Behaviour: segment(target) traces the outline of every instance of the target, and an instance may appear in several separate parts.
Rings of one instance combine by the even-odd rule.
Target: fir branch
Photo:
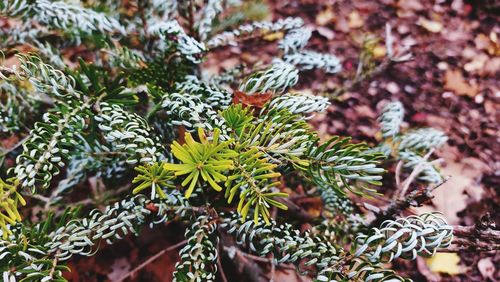
[[[285,109],[294,114],[300,114],[305,115],[318,112],[324,112],[330,104],[329,99],[324,97],[311,95],[307,94],[285,94],[272,99],[268,106],[270,108],[274,108],[278,110]]]
[[[193,224],[187,229],[185,235],[187,242],[186,246],[179,251],[180,261],[175,265],[176,269],[172,276],[174,276],[173,281],[215,281],[217,269],[216,261],[218,256],[217,248],[218,242],[218,237],[215,237],[213,233],[217,230],[217,224],[210,216],[204,215],[200,215],[195,219]]]
[[[20,0],[10,0],[0,3],[0,14],[12,17],[19,17],[25,20],[31,19],[55,29],[68,30],[78,30],[79,32],[89,34],[93,32],[108,33],[112,33],[116,32],[121,34],[125,34],[125,29],[118,21],[103,14],[74,4],[69,4],[62,1],[58,1],[38,0],[34,1]]]
[[[169,21],[163,22],[158,22],[148,27],[148,33],[159,37],[160,41],[157,46],[158,49],[163,52],[167,52],[170,46],[174,46],[179,52],[189,60],[194,63],[200,63],[200,58],[202,54],[207,50],[204,44],[199,42],[195,39],[186,34],[185,32],[176,20]]]
[[[431,163],[424,158],[413,152],[409,151],[403,151],[398,153],[398,158],[404,161],[403,167],[411,170],[416,169],[418,165],[419,167],[418,179],[432,184],[436,184],[441,183],[443,179],[441,175]]]
[[[30,132],[31,137],[27,142],[23,144],[23,153],[17,157],[16,162],[17,164],[13,170],[23,187],[31,188],[34,192],[36,186],[41,186],[43,189],[48,187],[53,176],[59,174],[59,167],[65,166],[63,161],[67,159],[68,153],[79,143],[73,138],[75,132],[80,132],[86,125],[85,119],[88,117],[88,111],[93,104],[93,99],[80,104],[75,101],[67,105],[61,105],[58,112],[52,113],[48,113],[44,115],[44,122],[39,122],[35,124],[35,128]]]
[[[297,53],[286,54],[283,58],[284,61],[297,67],[301,70],[305,70],[322,69],[326,72],[332,74],[340,72],[342,70],[342,66],[339,60],[336,56],[329,54],[320,53],[313,51],[306,50],[306,51],[297,52]]]
[[[398,148],[401,151],[405,149],[417,150],[426,149],[438,148],[445,144],[448,138],[444,133],[438,130],[431,128],[422,128],[408,132],[399,138],[400,140]]]
[[[164,154],[164,150],[160,143],[159,139],[155,134],[147,121],[140,116],[136,114],[125,111],[120,105],[113,105],[103,102],[100,105],[100,112],[94,118],[97,122],[99,128],[104,134],[104,138],[110,146],[110,151],[117,152],[122,152],[126,153],[126,164],[147,163],[152,163],[165,158]]]
[[[380,127],[381,125],[382,136],[386,138],[395,136],[399,133],[401,124],[403,120],[404,116],[404,107],[399,101],[395,101],[387,104],[383,107],[382,113],[379,119]]]
[[[204,7],[202,11],[202,16],[199,22],[197,23],[199,36],[202,41],[206,41],[209,36],[212,29],[213,23],[217,16],[219,14],[223,11],[222,0],[208,0]]]
[[[373,228],[368,234],[360,234],[357,239],[359,246],[354,256],[358,257],[364,255],[371,261],[380,262],[390,262],[394,259],[399,257],[413,260],[417,258],[417,255],[424,256],[431,256],[435,254],[438,249],[448,247],[451,243],[453,239],[453,228],[439,215],[433,213],[429,213],[418,216],[411,216],[404,218],[399,218],[394,221],[388,220],[382,223],[379,228]]]
[[[285,54],[292,54],[301,51],[307,44],[311,36],[312,32],[309,28],[301,28],[293,29],[287,32],[285,36],[279,43],[279,48],[282,49]]]
[[[335,187],[340,193],[344,193],[343,188],[347,189],[355,194],[362,195],[366,192],[373,192],[373,189],[366,187],[356,187],[352,185],[352,181],[359,181],[375,185],[379,185],[382,178],[381,173],[385,171],[377,166],[381,156],[377,154],[367,154],[365,144],[351,144],[349,138],[341,139],[337,136],[332,138],[323,144],[319,145],[319,139],[312,143],[308,152],[309,160],[309,164],[305,168],[307,175],[311,177],[314,182],[319,185],[325,185]]]
[[[267,70],[254,73],[245,79],[240,85],[239,90],[248,95],[259,94],[264,94],[268,91],[278,94],[295,85],[298,81],[298,70],[292,65],[279,61],[275,61]]]
[[[289,30],[301,27],[303,24],[303,20],[299,18],[287,18],[285,19],[279,19],[278,21],[274,22],[265,21],[261,22],[256,22],[239,26],[239,27],[231,31],[223,32],[217,35],[210,39],[207,43],[208,48],[212,49],[228,45],[236,45],[238,41],[247,40],[251,38],[263,37],[267,34],[276,32]]]

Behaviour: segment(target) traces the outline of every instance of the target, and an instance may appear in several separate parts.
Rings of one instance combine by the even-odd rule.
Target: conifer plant
[[[381,165],[385,152],[405,161],[405,167],[411,168],[421,161],[423,152],[447,141],[445,136],[431,129],[420,129],[401,135],[398,129],[404,113],[399,103],[387,105],[380,120],[384,143],[375,149],[339,136],[322,139],[307,121],[312,115],[325,111],[331,102],[328,98],[294,91],[302,72],[319,69],[332,76],[343,69],[336,55],[320,53],[306,48],[311,32],[299,17],[249,23],[234,16],[244,3],[232,0],[184,1],[93,1],[3,0],[0,4],[0,15],[9,21],[0,28],[3,63],[0,70],[0,130],[4,137],[14,138],[19,144],[1,151],[2,175],[0,182],[0,270],[4,281],[65,281],[64,272],[69,270],[65,263],[74,256],[93,256],[102,241],[111,244],[129,234],[139,235],[141,230],[174,221],[181,222],[185,228],[186,245],[181,248],[173,276],[175,281],[220,281],[220,257],[225,251],[230,258],[237,251],[269,259],[271,264],[295,264],[299,273],[318,281],[407,281],[386,266],[389,261],[432,255],[451,244],[452,229],[439,214],[432,213],[386,220],[379,226],[370,226],[356,200],[375,195],[385,172]],[[206,59],[213,50],[256,40],[271,34],[280,34],[277,56],[269,63],[253,66],[243,65],[215,74],[209,73]],[[311,228],[305,231],[300,228],[302,217],[294,216],[288,196],[297,192],[300,186],[301,193],[322,199],[322,211],[319,216],[307,218]],[[90,184],[101,187],[92,197],[75,202],[73,196]],[[442,180],[432,165],[426,165],[420,180],[436,183]],[[225,246],[220,237],[231,238],[235,246]],[[39,213],[30,215],[29,210],[36,206]],[[228,17],[234,20],[231,24],[223,24]]]

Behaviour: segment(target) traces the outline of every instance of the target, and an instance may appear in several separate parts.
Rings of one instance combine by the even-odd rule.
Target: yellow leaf
[[[437,253],[432,257],[425,260],[430,270],[436,273],[438,272],[453,275],[461,274],[464,270],[459,267],[460,257],[455,253]]]
[[[439,22],[425,19],[425,18],[420,17],[418,21],[418,24],[427,30],[427,31],[435,33],[440,33],[443,28],[443,24]]]
[[[269,41],[273,41],[278,40],[283,38],[284,34],[283,32],[275,32],[264,36],[263,39]]]
[[[386,54],[386,48],[382,45],[377,45],[373,50],[373,56],[376,58],[381,58],[385,56]]]
[[[363,26],[364,22],[360,15],[357,11],[354,11],[350,13],[348,17],[348,24],[349,28],[358,28]]]

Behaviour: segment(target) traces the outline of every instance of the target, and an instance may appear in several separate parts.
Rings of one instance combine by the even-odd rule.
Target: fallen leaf
[[[325,27],[319,26],[317,28],[316,26],[316,31],[322,36],[329,40],[330,40],[334,39],[335,35],[334,31],[329,28]]]
[[[381,45],[376,45],[373,50],[373,54],[374,58],[380,58],[385,57],[386,53],[386,49],[385,46]]]
[[[261,93],[257,93],[253,95],[248,95],[245,93],[238,90],[234,92],[233,101],[233,103],[236,104],[240,103],[247,106],[251,106],[259,108],[262,108],[272,96],[272,92],[265,93],[259,94]]]
[[[499,73],[500,71],[500,57],[496,57],[486,61],[484,68],[480,70],[480,74],[484,76],[490,75],[493,76]]]
[[[432,257],[427,259],[426,262],[432,272],[439,273],[444,273],[452,275],[456,275],[464,272],[464,270],[459,266],[460,258],[456,253],[437,253]]]
[[[482,53],[476,56],[469,62],[464,65],[464,70],[468,71],[466,72],[471,72],[478,71],[484,68],[485,65],[489,58],[486,54]]]
[[[121,278],[125,275],[127,274],[131,267],[130,263],[129,263],[127,258],[121,258],[114,260],[114,261],[111,267],[112,271],[107,275],[108,277],[111,281],[116,281]]]
[[[493,47],[493,43],[488,36],[482,33],[481,33],[477,35],[474,40],[475,45],[478,50],[488,50]]]
[[[430,32],[437,33],[441,32],[443,28],[443,24],[439,22],[426,19],[422,17],[420,17],[417,23],[417,24],[421,26],[425,29]]]
[[[387,83],[386,87],[385,87],[387,91],[391,93],[391,94],[395,94],[399,92],[400,92],[400,88],[396,82],[390,81],[392,82]]]
[[[263,37],[264,40],[271,41],[275,41],[283,38],[284,37],[284,33],[282,32],[273,32],[275,33],[268,34]]]
[[[487,257],[480,260],[479,261],[477,264],[478,269],[484,279],[490,279],[491,281],[495,281],[494,276],[494,274],[496,271],[495,265],[493,263],[491,257]]]
[[[444,87],[446,90],[450,90],[459,95],[466,95],[470,97],[474,97],[478,92],[478,85],[471,85],[465,81],[460,70],[447,70],[445,74],[444,80],[445,84]]]
[[[327,24],[332,22],[334,18],[334,14],[331,8],[328,8],[324,10],[318,13],[318,14],[316,17],[316,24],[320,26],[322,26],[327,25]]]
[[[423,4],[420,1],[416,0],[399,0],[397,4],[400,9],[407,11],[420,11],[424,9],[425,8]]]
[[[281,269],[277,269],[275,272],[273,279],[269,281],[286,281],[291,282],[310,281],[308,280],[303,280],[303,278],[298,276],[296,272],[292,270]]]
[[[414,208],[415,212],[418,214],[437,210],[441,212],[449,224],[458,224],[460,220],[457,213],[465,209],[467,206],[468,201],[478,201],[483,197],[484,191],[483,186],[476,181],[485,173],[488,173],[488,166],[478,159],[468,158],[463,159],[459,162],[454,161],[451,156],[445,155],[440,157],[443,157],[445,166],[440,169],[442,176],[452,176],[449,180],[433,192],[434,197],[432,201],[434,207],[426,206]],[[442,151],[448,150],[447,148]]]
[[[14,146],[19,142],[19,137],[16,135],[11,135],[10,137],[4,138],[0,141],[0,142],[2,149],[2,150],[6,150],[10,149]]]
[[[363,26],[364,25],[364,21],[361,17],[357,11],[353,11],[349,14],[348,19],[348,27],[351,28],[358,28]]]

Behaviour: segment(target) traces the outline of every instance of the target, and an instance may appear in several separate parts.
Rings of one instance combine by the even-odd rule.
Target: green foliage
[[[252,122],[254,118],[249,108],[244,108],[241,104],[237,104],[226,109],[220,113],[224,120],[226,125],[231,129],[232,129],[237,136],[240,136],[246,127]]]
[[[7,225],[8,224],[13,225],[17,222],[21,221],[21,217],[18,211],[18,204],[25,205],[27,204],[17,189],[19,184],[18,180],[14,178],[10,178],[5,181],[0,178],[0,228],[3,234],[3,239],[6,239],[11,232]]]
[[[279,178],[281,174],[275,171],[277,164],[271,164],[257,148],[253,148],[245,151],[242,147],[237,146],[236,151],[240,152],[235,162],[235,173],[229,176],[225,184],[227,188],[225,195],[230,204],[238,191],[239,193],[239,201],[237,210],[241,215],[243,220],[246,218],[250,207],[254,205],[254,221],[257,222],[260,214],[265,222],[269,223],[270,214],[269,213],[269,207],[274,206],[286,210],[287,206],[272,198],[289,196],[286,193],[278,192],[277,186],[281,183],[273,179]]]
[[[185,193],[186,198],[190,197],[198,183],[199,178],[208,183],[214,190],[219,191],[223,189],[218,183],[226,180],[228,178],[220,172],[233,169],[233,161],[230,159],[238,155],[236,152],[228,148],[231,141],[227,141],[219,142],[220,130],[216,129],[212,137],[212,140],[208,140],[203,130],[199,128],[198,135],[200,142],[196,142],[188,131],[185,136],[185,144],[181,145],[175,140],[171,146],[171,149],[174,156],[183,163],[176,164],[168,163],[163,165],[165,169],[174,172],[175,176],[187,175],[181,183],[183,187],[189,186]]]
[[[165,188],[176,188],[172,183],[174,176],[170,171],[165,169],[164,165],[161,163],[154,163],[151,165],[147,165],[135,167],[135,170],[139,173],[132,181],[133,184],[137,184],[137,186],[133,189],[133,193],[136,194],[146,189],[151,189],[151,199],[155,199],[157,194],[159,198],[164,199],[168,196],[166,194],[164,191]]]
[[[446,135],[442,132],[433,128],[421,128],[400,133],[400,129],[404,116],[404,107],[398,100],[385,105],[379,118],[380,127],[384,141],[377,147],[367,152],[379,152],[387,156],[392,155],[404,163],[403,167],[409,170],[419,169],[418,179],[425,182],[437,184],[441,182],[442,178],[438,170],[428,161],[424,157],[431,149],[434,150],[444,145],[448,139]]]
[[[306,49],[312,33],[299,17],[246,23],[243,14],[261,19],[265,5],[239,4],[234,1],[142,1],[129,5],[122,1],[84,1],[85,7],[74,1],[10,0],[0,2],[0,16],[19,24],[5,26],[0,32],[0,52],[16,62],[17,66],[0,66],[0,131],[11,135],[20,142],[2,153],[2,165],[8,169],[0,182],[0,270],[5,281],[64,281],[65,262],[76,255],[92,256],[103,240],[110,244],[130,234],[138,235],[142,227],[178,220],[186,224],[186,246],[179,251],[180,259],[173,274],[176,281],[208,281],[217,279],[217,262],[220,236],[232,236],[241,247],[279,263],[295,263],[301,274],[313,275],[317,281],[404,281],[380,264],[398,257],[414,259],[418,255],[431,255],[440,247],[446,247],[451,239],[451,227],[438,217],[427,215],[394,220],[372,230],[360,212],[352,195],[369,196],[381,182],[380,151],[404,160],[406,169],[420,165],[427,150],[441,146],[447,140],[443,134],[429,128],[400,133],[403,112],[402,105],[387,105],[380,119],[384,143],[372,151],[364,144],[355,144],[348,138],[334,136],[322,141],[316,131],[307,121],[314,114],[326,111],[331,102],[326,98],[293,90],[303,70],[321,69],[330,75],[341,71],[341,62],[336,56]],[[279,52],[269,65],[240,66],[209,77],[207,54],[214,49],[266,36],[281,31],[285,36],[277,43]],[[288,215],[297,209],[290,195],[319,196],[323,202],[321,216],[310,219],[311,229],[300,232],[303,223]],[[39,217],[31,216],[21,222],[25,194],[30,196],[29,208],[39,210]],[[422,180],[438,181],[432,164],[423,166]],[[88,214],[82,214],[72,209],[62,210],[83,203]],[[74,192],[82,196],[86,191],[90,197],[74,203]],[[14,49],[30,49],[36,53],[19,53]],[[241,7],[255,10],[241,12]]]
[[[360,181],[375,185],[381,185],[380,180],[383,178],[379,175],[385,170],[377,167],[378,162],[383,156],[379,154],[368,154],[364,151],[368,148],[362,144],[351,144],[349,138],[342,139],[337,136],[320,145],[317,144],[309,150],[310,163],[307,168],[308,175],[311,175],[313,181],[319,185],[330,184],[341,192],[343,187],[356,194],[362,195],[366,192],[375,192],[367,186],[354,187],[351,183],[353,181]]]
[[[185,236],[188,242],[185,247],[180,250],[180,260],[176,265],[176,270],[173,275],[174,276],[173,281],[215,281],[217,269],[216,261],[218,254],[217,250],[218,240],[214,233],[217,228],[217,224],[211,217],[204,215],[200,215],[194,221],[191,228],[186,230]]]
[[[389,262],[396,258],[401,257],[407,259],[416,259],[418,255],[425,256],[433,256],[439,248],[444,248],[448,247],[453,239],[452,227],[446,224],[446,222],[440,215],[433,213],[429,213],[418,216],[410,216],[406,218],[400,218],[396,220],[388,220],[382,223],[379,228],[374,228],[367,234],[360,234],[357,239],[359,247],[354,256],[359,256],[363,255],[368,257],[370,261],[376,261]]]

